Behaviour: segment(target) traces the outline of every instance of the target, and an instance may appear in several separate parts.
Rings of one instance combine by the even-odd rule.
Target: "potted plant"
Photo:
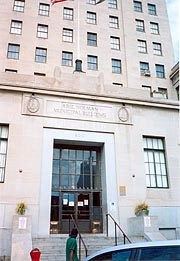
[[[21,202],[17,204],[16,209],[16,213],[19,215],[24,215],[27,209],[27,206],[25,202]]]
[[[136,206],[134,211],[136,216],[142,216],[146,215],[146,217],[149,213],[149,207],[147,203],[143,202],[144,203],[141,203]]]

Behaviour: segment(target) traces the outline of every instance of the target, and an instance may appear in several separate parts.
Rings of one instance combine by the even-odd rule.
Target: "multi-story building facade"
[[[0,75],[0,236],[2,243],[0,249],[0,256],[10,255],[10,242],[13,217],[17,202],[24,201],[28,204],[28,215],[32,215],[32,237],[47,235],[51,233],[67,233],[69,214],[73,214],[82,232],[94,233],[92,232],[104,233],[106,229],[105,222],[106,213],[111,213],[127,232],[128,228],[128,218],[134,216],[134,206],[142,201],[146,201],[150,208],[150,215],[158,216],[159,228],[164,230],[167,237],[175,238],[177,229],[180,225],[180,209],[178,141],[178,97],[169,77],[174,63],[174,58],[165,1],[160,0],[138,1],[107,0],[97,5],[94,0],[83,0],[65,1],[51,6],[49,0],[10,0],[5,3],[0,0],[1,6]],[[82,71],[78,60],[82,61]]]

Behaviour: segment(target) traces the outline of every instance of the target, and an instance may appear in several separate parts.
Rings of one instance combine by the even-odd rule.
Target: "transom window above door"
[[[53,177],[52,184],[53,188],[72,189],[97,189],[100,187],[100,183],[99,164],[100,164],[98,151],[93,149],[82,149],[66,148],[62,148],[54,147],[53,164]]]

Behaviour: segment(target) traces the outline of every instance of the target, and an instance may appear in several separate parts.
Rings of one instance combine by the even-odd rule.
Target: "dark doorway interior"
[[[72,214],[79,228],[80,232],[89,233],[101,233],[103,229],[102,224],[102,199],[101,176],[101,166],[100,147],[70,145],[60,144],[54,144],[53,162],[52,179],[51,208],[51,214],[50,233],[69,233],[69,216]]]

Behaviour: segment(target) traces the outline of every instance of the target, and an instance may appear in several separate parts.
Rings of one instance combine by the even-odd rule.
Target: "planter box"
[[[140,216],[136,217],[128,218],[128,235],[131,236],[144,236],[144,233],[148,232],[152,232],[159,231],[157,223],[158,219],[156,216]]]

